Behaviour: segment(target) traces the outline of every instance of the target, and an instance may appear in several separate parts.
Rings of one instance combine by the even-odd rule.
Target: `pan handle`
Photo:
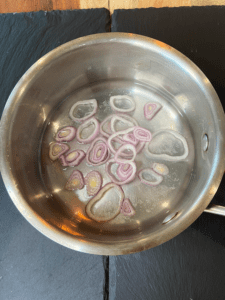
[[[205,212],[218,215],[225,216],[225,207],[213,204],[214,205],[211,205],[204,210],[204,212]]]

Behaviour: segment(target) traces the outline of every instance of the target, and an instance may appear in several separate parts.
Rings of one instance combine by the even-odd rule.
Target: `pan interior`
[[[112,233],[117,235],[117,239],[127,234],[127,231],[140,232],[147,230],[151,232],[162,226],[164,219],[179,208],[185,200],[184,193],[188,186],[193,168],[194,158],[194,144],[189,124],[187,119],[172,102],[171,96],[167,93],[133,82],[127,81],[115,81],[117,80],[98,83],[83,87],[70,95],[59,105],[49,119],[43,137],[41,155],[41,170],[42,178],[48,192],[54,199],[52,204],[56,201],[63,209],[69,222],[82,231],[87,230],[98,235],[98,233],[105,234]],[[60,129],[68,125],[78,127],[79,123],[74,122],[69,116],[69,112],[72,105],[78,101],[89,99],[96,99],[98,103],[98,110],[95,116],[101,123],[108,115],[115,114],[109,104],[109,97],[116,95],[129,95],[134,99],[136,106],[135,111],[128,114],[138,121],[139,126],[143,127],[149,130],[153,135],[157,132],[162,132],[160,140],[155,142],[155,152],[162,151],[163,143],[167,143],[170,138],[166,130],[171,130],[179,133],[187,140],[189,154],[186,159],[175,162],[162,159],[158,159],[149,157],[144,149],[135,159],[137,166],[137,171],[147,168],[151,168],[153,163],[163,163],[169,168],[169,174],[163,177],[163,182],[159,185],[154,187],[141,183],[137,175],[133,182],[122,186],[126,198],[129,198],[136,212],[135,216],[131,217],[127,217],[121,214],[109,222],[99,223],[88,218],[85,212],[85,206],[90,201],[85,188],[77,191],[69,191],[65,189],[65,184],[73,171],[78,170],[82,172],[85,177],[91,170],[99,171],[103,177],[103,185],[110,182],[110,179],[105,171],[105,164],[100,166],[88,166],[85,158],[78,167],[62,167],[60,161],[51,161],[48,154],[49,150],[49,145],[54,139],[56,132]],[[161,104],[162,108],[154,118],[150,121],[144,118],[144,105],[149,102],[156,102]],[[86,152],[91,144],[80,144],[76,140],[70,143],[74,149],[80,149]],[[178,142],[175,146],[178,153],[183,151]],[[167,148],[168,155],[172,149]],[[161,146],[156,144],[161,142]]]

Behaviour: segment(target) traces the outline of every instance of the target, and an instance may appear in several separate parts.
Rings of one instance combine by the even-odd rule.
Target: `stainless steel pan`
[[[219,98],[206,76],[188,58],[169,46],[159,41],[137,35],[120,33],[107,33],[80,38],[55,49],[36,62],[22,77],[12,92],[6,104],[1,121],[1,170],[4,182],[9,194],[17,208],[32,225],[46,236],[65,246],[79,251],[96,254],[113,255],[126,254],[141,251],[161,244],[176,236],[194,222],[204,210],[211,213],[224,214],[225,208],[216,206],[207,208],[219,185],[225,168],[224,153],[225,121],[224,114]],[[110,222],[100,223],[91,220],[85,213],[85,203],[81,194],[65,191],[64,186],[70,171],[63,171],[58,162],[53,164],[48,157],[48,145],[52,140],[52,135],[62,126],[73,123],[68,114],[69,108],[78,100],[96,98],[100,107],[97,117],[101,122],[110,112],[106,104],[110,95],[129,94],[135,99],[138,107],[134,116],[142,126],[147,128],[154,133],[160,130],[173,130],[178,132],[187,140],[189,153],[186,159],[175,162],[166,162],[170,172],[161,185],[154,188],[146,187],[137,179],[131,184],[124,187],[125,194],[131,199],[137,213],[131,219],[120,215]],[[149,99],[160,102],[164,108],[152,122],[144,121],[142,110],[143,106]],[[144,165],[151,164],[155,160],[145,158]],[[83,172],[88,170],[84,163]]]

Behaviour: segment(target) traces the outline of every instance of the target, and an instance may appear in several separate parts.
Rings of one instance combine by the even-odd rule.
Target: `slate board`
[[[224,300],[225,296],[225,218],[218,216],[203,213],[194,224],[181,234],[172,240],[160,246],[141,253],[117,257],[110,257],[109,272],[109,300],[127,299],[132,300],[172,300],[176,299],[183,300]],[[196,63],[209,79],[218,93],[224,108],[225,108],[225,13],[225,7],[213,7],[187,7],[173,8],[122,10],[116,10],[112,17],[111,31],[127,32],[145,35],[164,42],[180,51]],[[225,204],[225,177],[212,203]]]
[[[84,254],[63,247],[46,238],[29,224],[15,208],[7,193],[1,178],[0,179],[0,300],[41,300],[51,300],[88,299],[97,300],[105,298],[105,271],[108,267],[103,265],[108,258]],[[6,101],[11,91],[19,79],[30,66],[42,56],[59,45],[82,36],[109,31],[109,24],[110,16],[108,11],[104,9],[97,9],[93,10],[63,11],[11,14],[4,14],[0,15],[0,116]]]

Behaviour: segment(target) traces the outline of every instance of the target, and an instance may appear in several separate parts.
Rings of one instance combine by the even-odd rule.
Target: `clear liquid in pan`
[[[80,124],[73,121],[69,116],[70,109],[75,102],[81,100],[96,99],[98,103],[98,110],[95,117],[101,122],[113,112],[109,104],[109,100],[110,96],[123,95],[129,95],[134,99],[136,106],[135,111],[128,114],[137,120],[138,124],[154,133],[158,131],[171,130],[178,132],[187,140],[189,154],[186,159],[179,161],[170,161],[152,158],[146,155],[144,151],[137,155],[135,161],[137,165],[137,171],[146,168],[150,168],[154,162],[164,163],[169,168],[169,174],[165,176],[161,184],[155,187],[152,187],[141,183],[137,176],[134,181],[126,185],[122,186],[126,198],[129,198],[136,212],[135,216],[131,217],[126,217],[120,214],[114,219],[109,222],[101,224],[101,228],[107,228],[107,230],[119,230],[120,226],[132,228],[136,228],[143,222],[147,222],[150,220],[156,220],[158,216],[167,215],[170,211],[174,211],[182,200],[182,194],[188,185],[194,162],[194,148],[190,128],[187,120],[172,103],[171,99],[169,95],[159,93],[159,91],[141,86],[132,82],[111,81],[92,85],[81,89],[75,92],[64,100],[60,106],[54,111],[46,129],[43,138],[41,156],[41,169],[44,182],[50,194],[53,194],[55,199],[61,203],[75,218],[78,213],[83,216],[82,221],[86,222],[88,219],[84,208],[91,198],[87,193],[86,188],[76,191],[69,191],[65,190],[65,185],[69,177],[74,170],[78,170],[82,172],[84,176],[92,170],[96,170],[100,172],[103,177],[103,186],[110,181],[105,171],[105,165],[94,167],[87,166],[85,158],[78,167],[62,167],[59,161],[51,161],[48,154],[49,146],[58,130],[65,126],[75,126],[77,129]],[[175,155],[182,155],[184,150],[180,141],[173,136],[166,136],[163,132],[160,137],[156,135],[155,141],[150,150],[154,153],[159,154],[161,150],[168,154]],[[162,108],[158,114],[150,121],[145,120],[143,107],[148,102],[157,102],[161,104]],[[69,143],[72,148],[84,150],[86,152],[90,145],[89,144],[83,145],[79,143],[75,140]],[[76,111],[77,115],[83,116],[84,112]],[[175,141],[176,147],[172,149],[171,144]],[[94,226],[100,226],[97,222]],[[123,104],[119,103],[120,108]]]

